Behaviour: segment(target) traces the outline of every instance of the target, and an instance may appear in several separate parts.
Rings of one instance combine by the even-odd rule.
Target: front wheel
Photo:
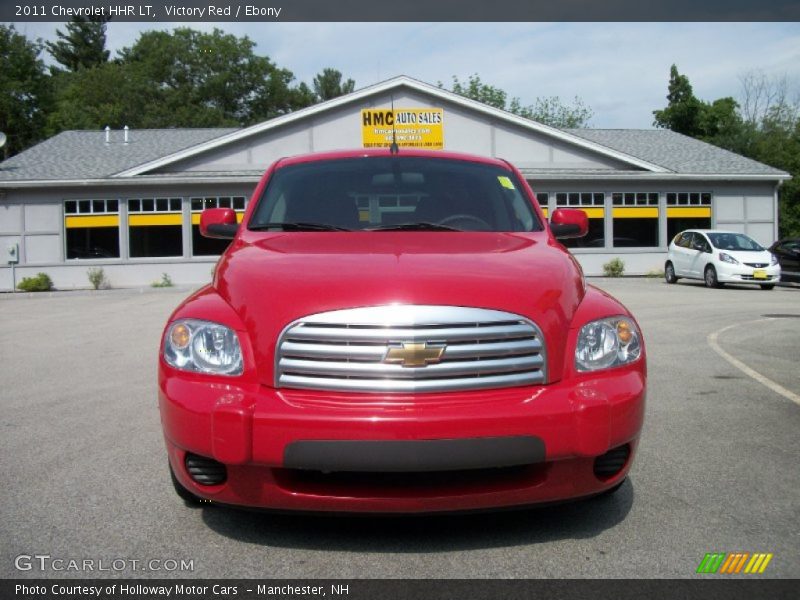
[[[704,279],[706,287],[711,288],[718,288],[722,286],[718,280],[717,274],[715,268],[711,265],[706,267],[704,274]]]
[[[768,291],[774,289],[775,285],[776,284],[760,284],[760,286],[762,290],[766,290]]]
[[[677,282],[678,278],[675,274],[674,267],[671,262],[667,262],[665,266],[665,272],[664,270],[665,280],[667,284],[673,284]]]

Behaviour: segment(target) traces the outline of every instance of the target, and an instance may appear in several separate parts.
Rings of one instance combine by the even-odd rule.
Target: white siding
[[[57,262],[63,260],[62,237],[57,234],[52,235],[28,235],[25,239],[25,252],[26,264],[40,264]]]
[[[25,204],[25,232],[57,232],[61,231],[63,225],[62,218],[62,209],[60,204],[46,203]]]
[[[22,209],[20,204],[12,204],[0,203],[0,233],[19,233],[22,229]]]

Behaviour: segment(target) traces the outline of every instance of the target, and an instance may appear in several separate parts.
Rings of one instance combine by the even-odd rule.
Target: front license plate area
[[[756,279],[767,279],[767,274],[765,270],[761,270],[757,269],[753,271],[753,278]]]

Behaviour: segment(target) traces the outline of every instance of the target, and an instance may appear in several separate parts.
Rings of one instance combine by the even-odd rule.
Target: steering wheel
[[[476,228],[471,228],[467,227],[466,230],[471,231],[491,231],[492,227],[490,223],[476,216],[468,214],[454,214],[438,221],[438,225],[446,226],[459,221],[473,224],[479,226]]]

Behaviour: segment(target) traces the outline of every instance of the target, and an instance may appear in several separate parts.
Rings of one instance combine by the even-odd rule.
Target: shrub
[[[109,288],[109,283],[105,276],[103,268],[97,267],[88,269],[87,274],[88,278],[90,282],[93,286],[95,290]]]
[[[607,277],[621,277],[624,272],[624,263],[621,259],[617,257],[604,264],[603,267],[604,275]]]
[[[45,291],[50,291],[53,287],[51,278],[45,273],[40,272],[36,276],[23,278],[17,286],[18,289],[28,292]]]
[[[163,287],[172,287],[173,283],[170,277],[167,273],[163,273],[160,281],[153,282],[150,286],[160,288]]]

